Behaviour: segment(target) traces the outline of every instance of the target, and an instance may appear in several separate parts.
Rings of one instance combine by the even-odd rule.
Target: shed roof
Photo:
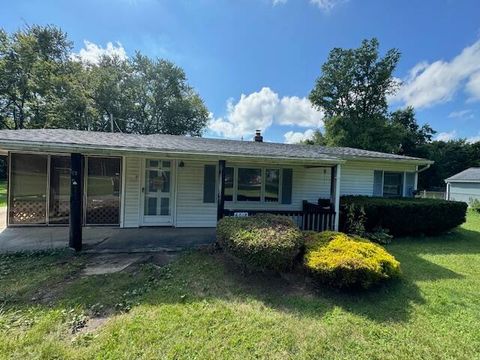
[[[148,135],[57,129],[27,129],[22,130],[0,130],[0,149],[7,150],[15,149],[20,146],[26,148],[30,147],[55,149],[62,151],[89,149],[106,149],[116,151],[134,151],[216,155],[246,156],[251,157],[272,158],[340,161],[354,158],[376,160],[404,161],[422,164],[432,163],[429,160],[386,153],[343,147],[327,147],[323,146],[230,140],[171,135],[157,134]]]
[[[480,182],[480,168],[476,167],[471,167],[446,179],[445,178],[445,182]]]

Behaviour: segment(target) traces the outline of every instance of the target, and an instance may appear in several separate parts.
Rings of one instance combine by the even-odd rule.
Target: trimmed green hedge
[[[360,288],[365,289],[386,280],[400,276],[400,263],[382,247],[365,239],[349,236],[343,233],[327,231],[319,233],[307,233],[305,237],[305,249],[304,264],[307,271],[314,281],[334,287],[348,289]]]
[[[363,207],[366,216],[365,231],[372,231],[376,228],[380,227],[388,230],[391,235],[396,236],[421,235],[419,234],[434,235],[440,234],[458,226],[466,221],[467,204],[462,202],[448,201],[444,200],[430,199],[396,198],[392,199],[388,198],[359,196],[345,196],[341,198],[341,208],[344,210],[346,205],[353,204],[357,210]],[[342,231],[345,231],[345,211],[342,211],[340,217],[340,224]]]
[[[217,241],[226,251],[239,259],[246,265],[257,268],[278,271],[283,271],[291,269],[295,259],[299,255],[303,240],[303,235],[296,225],[288,218],[281,216],[277,216],[266,214],[262,214],[249,217],[226,217],[220,220],[217,225]]]

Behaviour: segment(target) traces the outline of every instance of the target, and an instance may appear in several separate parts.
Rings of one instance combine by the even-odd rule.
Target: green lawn
[[[7,205],[7,182],[4,180],[0,180],[0,207],[3,207]]]
[[[314,291],[298,277],[292,276],[287,279],[262,275],[243,275],[240,269],[225,260],[220,254],[201,251],[186,253],[166,267],[161,268],[152,263],[143,264],[117,274],[88,277],[82,277],[79,273],[90,255],[74,256],[67,252],[48,253],[0,257],[0,357],[24,358],[130,358],[220,358],[399,359],[478,359],[480,355],[480,220],[479,214],[469,214],[468,222],[460,229],[443,237],[398,239],[387,248],[402,262],[403,280],[363,293],[347,294],[321,289]],[[76,332],[87,321],[88,326]]]

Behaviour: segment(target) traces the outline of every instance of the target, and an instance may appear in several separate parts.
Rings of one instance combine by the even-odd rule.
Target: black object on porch
[[[83,155],[76,153],[71,153],[71,181],[70,204],[70,217],[69,240],[69,247],[74,249],[76,251],[81,251],[82,247],[82,209],[83,187]]]
[[[335,222],[336,212],[330,208],[326,208],[322,206],[304,201],[302,210],[224,210],[223,212],[224,216],[249,216],[257,214],[268,214],[284,216],[291,218],[301,230],[315,231],[319,232],[329,230],[334,230]]]

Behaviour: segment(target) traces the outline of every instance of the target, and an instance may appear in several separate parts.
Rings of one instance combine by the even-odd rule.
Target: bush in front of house
[[[307,271],[315,282],[342,289],[366,289],[381,282],[400,276],[400,263],[381,246],[362,238],[349,236],[343,233],[327,231],[319,233],[307,232],[305,236],[305,246],[304,265]]]
[[[222,247],[226,251],[243,262],[245,265],[259,269],[266,270],[283,271],[291,269],[295,259],[299,254],[303,241],[303,237],[302,233],[294,223],[287,217],[264,214],[247,217],[226,217],[220,220],[217,226],[217,241]]]
[[[353,207],[357,211],[364,213],[365,221],[365,231],[372,232],[377,228],[386,229],[392,235],[396,237],[401,236],[418,235],[422,234],[429,235],[437,235],[453,229],[466,221],[467,203],[460,202],[432,199],[394,198],[368,197],[366,196],[343,196],[341,199],[341,205],[342,211],[340,217],[340,229],[345,232],[348,225],[345,209]]]

